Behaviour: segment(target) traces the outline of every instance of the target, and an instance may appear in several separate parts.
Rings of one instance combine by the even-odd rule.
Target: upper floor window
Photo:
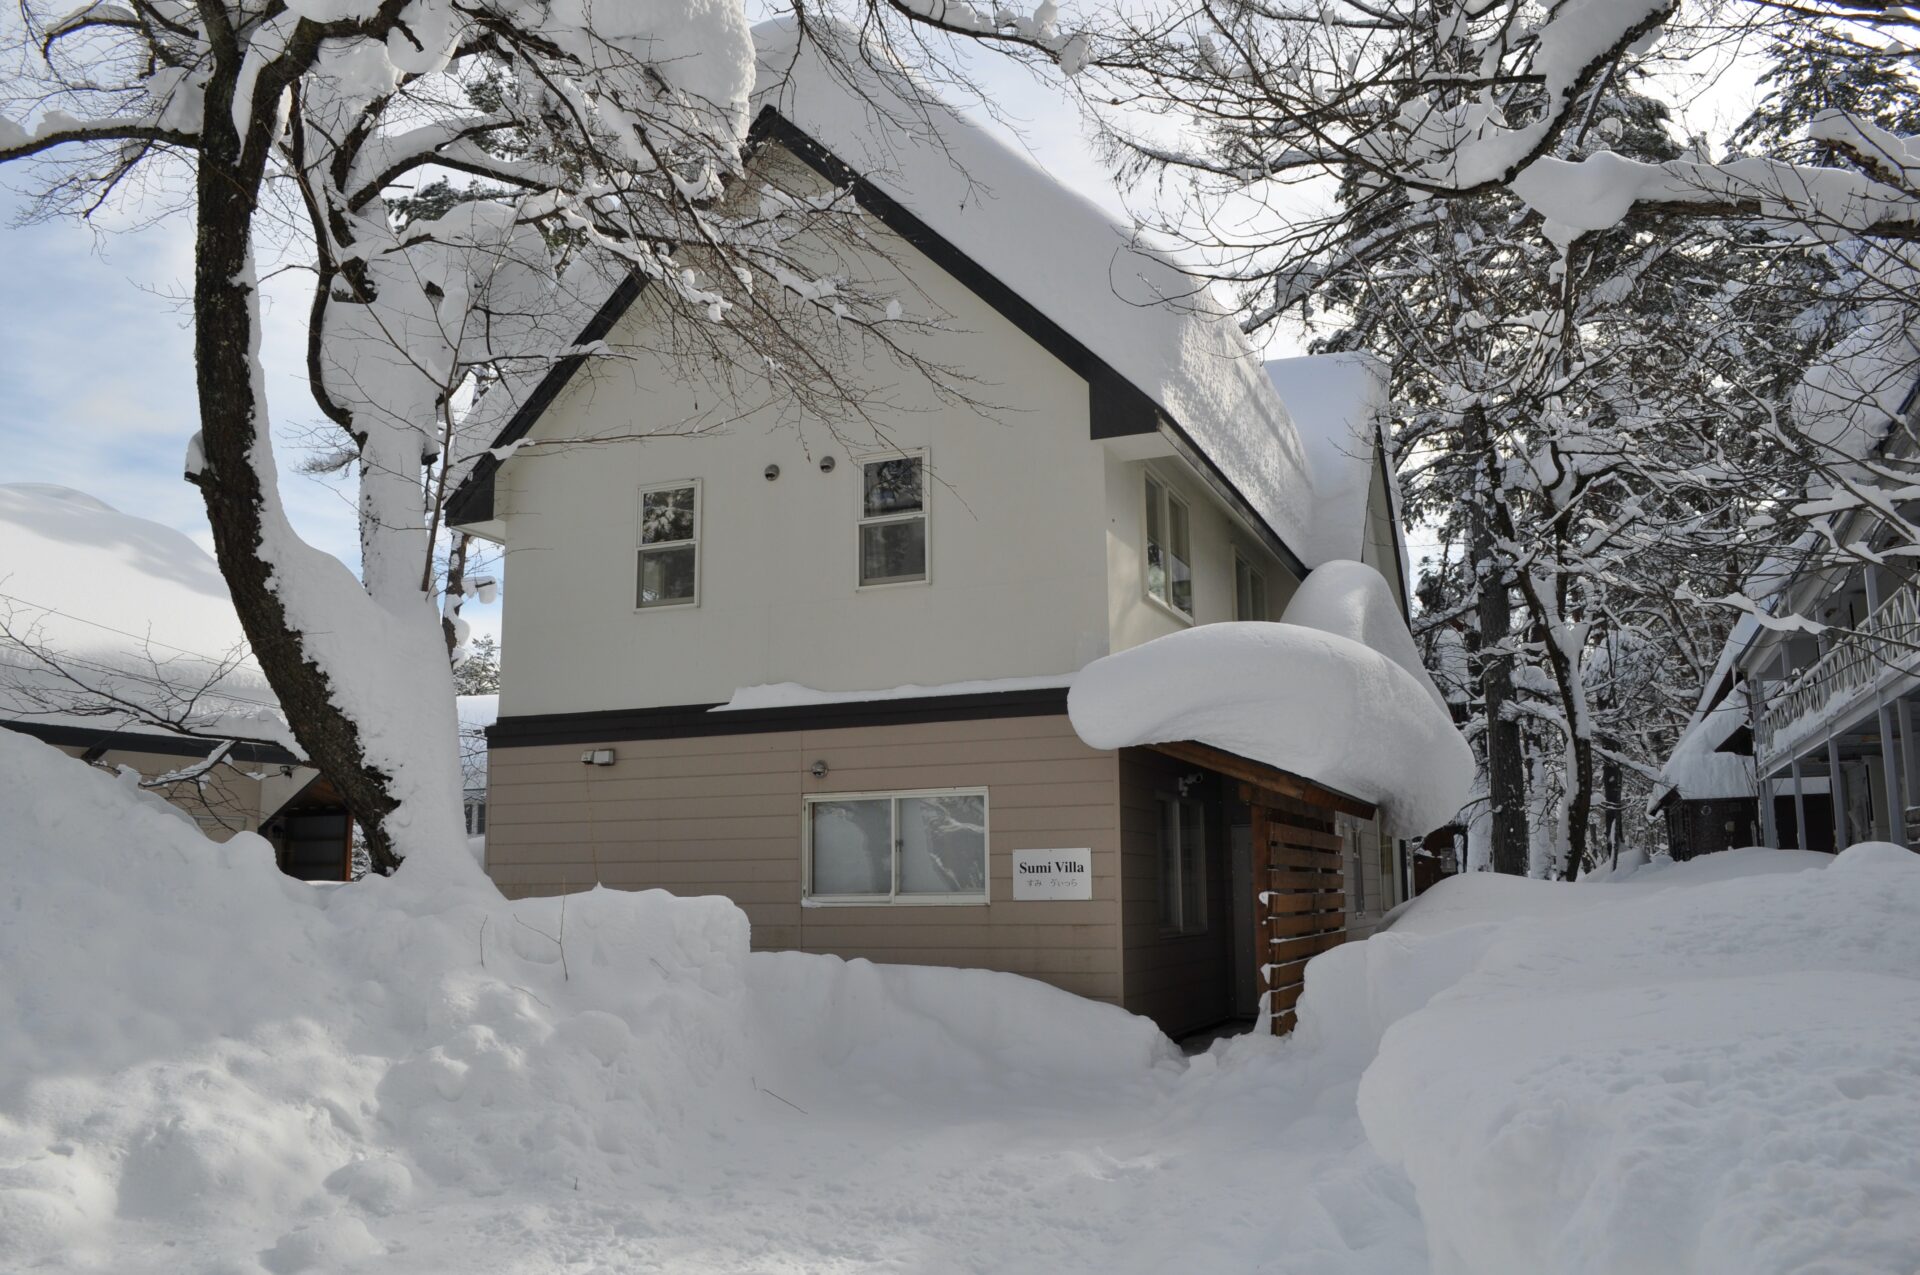
[[[859,529],[859,582],[861,586],[884,585],[926,580],[927,576],[927,513],[924,488],[924,455],[915,455],[868,461],[863,466],[863,501]]]
[[[985,903],[987,892],[987,793],[983,790],[890,793],[810,797],[806,799],[807,898],[816,902],[861,903]]]
[[[1146,479],[1146,587],[1148,595],[1191,619],[1193,612],[1189,507],[1161,481],[1149,474]]]
[[[697,482],[684,482],[641,489],[636,607],[643,608],[696,604],[698,584],[699,487]]]
[[[1235,619],[1245,621],[1266,621],[1269,617],[1265,577],[1247,559],[1236,552],[1235,557]]]

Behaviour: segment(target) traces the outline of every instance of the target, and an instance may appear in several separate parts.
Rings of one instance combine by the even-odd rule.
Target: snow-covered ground
[[[1138,1271],[1421,1272],[1912,1271],[1920,1259],[1920,858],[1870,846],[1835,859],[1751,851],[1574,886],[1480,877],[1444,883],[1382,935],[1316,961],[1297,1038],[1237,1040],[1187,1061],[1143,1021],[1010,976],[748,953],[745,919],[726,902],[607,892],[508,905],[458,853],[410,866],[396,880],[320,888],[279,877],[252,837],[213,846],[163,806],[31,740],[0,736],[0,1268],[129,1272]]]

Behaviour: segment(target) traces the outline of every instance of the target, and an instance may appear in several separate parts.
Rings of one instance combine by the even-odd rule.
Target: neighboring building
[[[283,742],[287,732],[270,691],[245,658],[245,640],[215,562],[187,537],[161,524],[126,515],[83,493],[45,484],[0,484],[0,713],[0,727],[34,736],[82,760],[144,780],[217,841],[241,831],[261,832],[272,843],[281,870],[305,879],[345,880],[352,866],[352,826],[343,802]],[[169,729],[164,723],[187,725],[195,734]]]
[[[1752,744],[1751,717],[1746,684],[1737,680],[1728,658],[1724,658],[1688,725],[1676,745],[1648,802],[1648,811],[1665,819],[1669,854],[1682,861],[1704,853],[1759,844],[1762,836]]]
[[[1364,357],[1296,358],[1262,367],[1186,274],[1133,250],[1105,214],[972,126],[927,107],[934,138],[865,132],[871,114],[808,55],[765,54],[791,75],[761,102],[753,176],[798,195],[849,186],[873,219],[874,255],[839,265],[940,328],[900,336],[1004,407],[986,416],[883,370],[865,389],[877,424],[789,419],[734,377],[735,395],[662,360],[654,301],[632,283],[617,290],[578,334],[621,357],[565,360],[547,375],[491,392],[498,437],[452,505],[454,523],[503,545],[513,570],[504,603],[502,716],[492,729],[486,867],[509,896],[611,886],[730,896],[751,916],[755,946],[1015,971],[1152,1016],[1173,1033],[1252,1013],[1263,989],[1287,1021],[1305,958],[1374,922],[1406,895],[1407,862],[1365,797],[1192,742],[1105,751],[1083,744],[1065,714],[1068,682],[1089,661],[1201,623],[1278,619],[1300,581],[1321,562],[1359,558],[1387,577],[1404,615],[1406,580],[1393,488],[1381,445],[1382,372]],[[653,425],[702,423],[740,413],[701,437],[634,438]]]
[[[1703,838],[1691,847],[1675,840],[1675,851],[1716,848],[1728,823],[1739,824],[1742,800],[1757,800],[1757,836],[1765,845],[1829,851],[1868,839],[1920,845],[1920,735],[1916,735],[1915,699],[1920,699],[1920,590],[1908,545],[1898,544],[1888,519],[1848,497],[1784,557],[1766,562],[1745,585],[1760,610],[1738,622],[1674,758],[1680,770],[1706,778],[1698,793],[1680,792],[1717,805],[1669,835]],[[1912,468],[1920,394],[1912,375],[1920,350],[1908,344],[1877,344],[1863,340],[1851,359],[1820,367],[1801,390],[1802,428],[1819,429],[1839,456],[1871,456],[1886,466]],[[1743,756],[1753,780],[1743,792],[1730,759]]]
[[[497,721],[499,698],[498,693],[459,695],[457,703],[465,830],[470,838],[485,836],[487,819],[487,766],[488,758],[486,732]]]

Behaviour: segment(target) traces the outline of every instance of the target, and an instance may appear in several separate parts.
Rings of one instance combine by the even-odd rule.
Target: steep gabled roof
[[[235,750],[245,760],[293,761],[289,734],[270,689],[246,653],[245,636],[216,563],[197,543],[171,527],[119,511],[83,492],[46,484],[0,485],[0,613],[14,637],[0,640],[0,725],[80,748],[107,747],[185,756],[204,755],[223,734],[262,742]],[[187,716],[196,733],[189,737],[151,722]]]
[[[805,40],[784,20],[757,27],[762,84],[756,95],[756,138],[781,143],[834,182],[851,186],[862,206],[1019,326],[1090,383],[1093,438],[1167,431],[1223,498],[1269,535],[1269,546],[1299,572],[1355,550],[1322,551],[1315,466],[1296,424],[1228,311],[1198,279],[1102,210],[896,71],[875,67],[850,45],[830,60],[813,43],[832,36],[813,23]],[[524,436],[584,360],[562,359],[542,376],[495,387],[486,410],[503,422],[491,446],[501,448]],[[500,462],[489,452],[455,497],[453,519],[463,524],[491,517],[491,483]],[[601,339],[637,297],[641,287],[631,279],[618,285],[585,325],[577,345]]]

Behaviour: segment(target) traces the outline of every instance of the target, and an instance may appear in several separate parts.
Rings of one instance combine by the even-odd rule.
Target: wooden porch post
[[[1827,757],[1829,769],[1829,782],[1836,853],[1847,847],[1848,822],[1845,779],[1842,773],[1838,745],[1829,733],[1826,744]]]
[[[1804,796],[1802,764],[1797,753],[1792,759],[1791,768],[1797,839],[1797,848],[1804,850],[1809,848],[1808,833]]]
[[[1877,713],[1882,753],[1882,769],[1885,813],[1887,821],[1887,840],[1904,843],[1903,817],[1904,805],[1901,776],[1895,749],[1892,708],[1884,702],[1878,708]]]
[[[1913,704],[1903,695],[1895,701],[1895,707],[1904,782],[1903,797],[1909,807],[1920,803],[1920,749],[1916,749]],[[1902,827],[1897,840],[1906,845],[1905,814],[1903,809]]]

